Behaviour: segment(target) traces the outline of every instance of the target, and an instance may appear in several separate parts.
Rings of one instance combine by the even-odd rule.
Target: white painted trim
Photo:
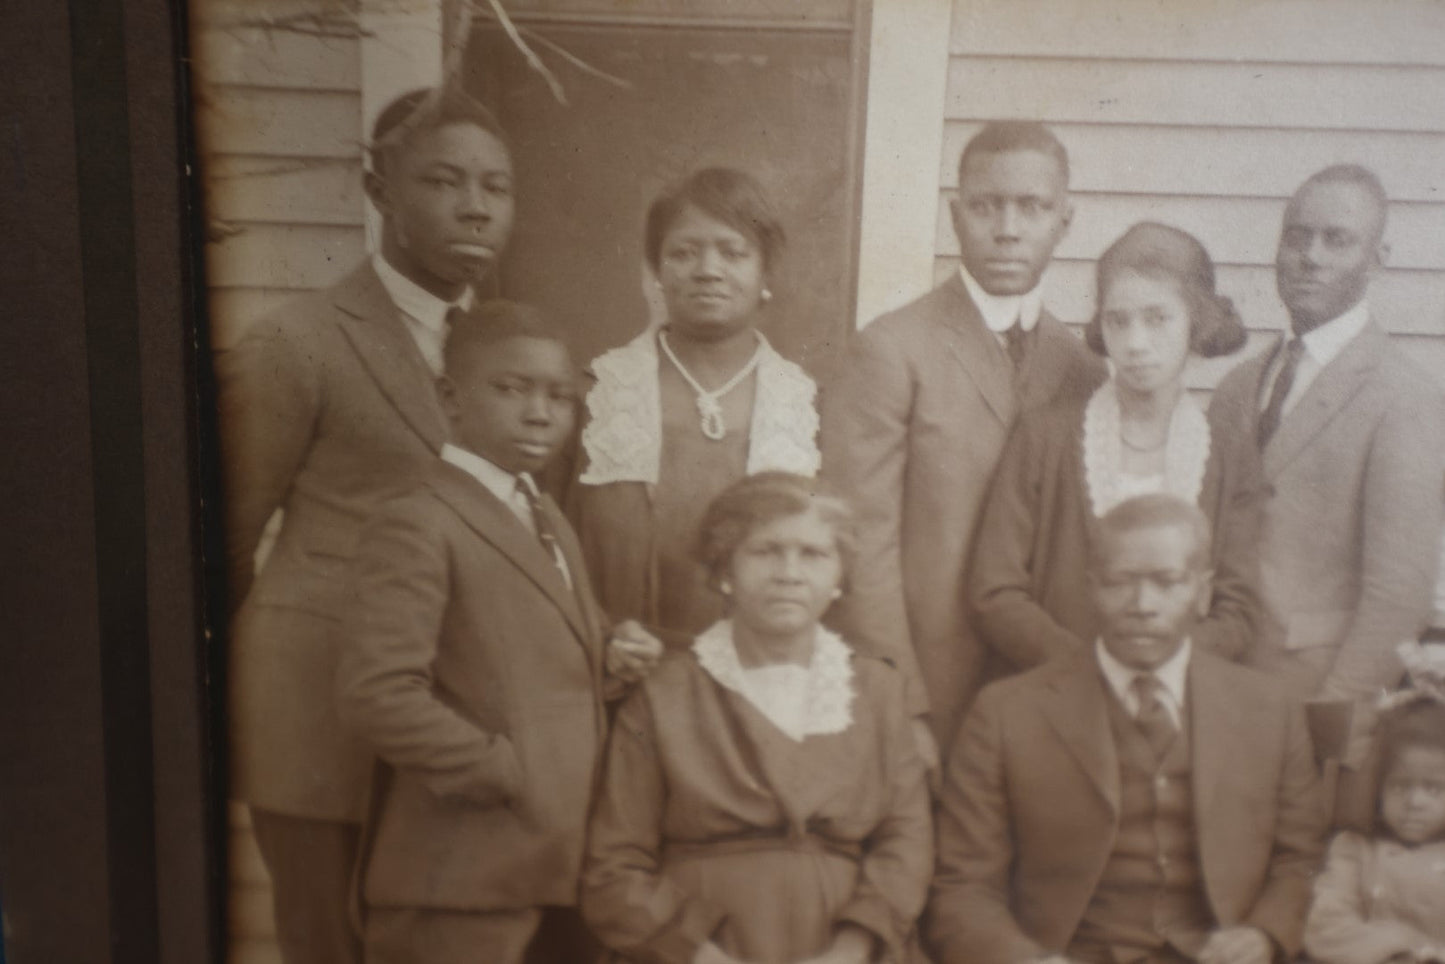
[[[359,18],[365,34],[361,40],[361,128],[363,139],[368,136],[377,115],[397,96],[415,88],[440,84],[443,70],[442,23],[442,0],[361,0]],[[370,205],[366,205],[367,251],[374,251],[379,237],[379,218]]]
[[[903,304],[932,287],[952,7],[950,0],[873,0],[870,41],[858,276],[857,321],[859,328],[880,313]]]

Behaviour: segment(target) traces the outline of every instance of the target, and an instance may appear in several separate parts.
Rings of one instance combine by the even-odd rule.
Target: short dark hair
[[[1377,737],[1380,754],[1380,774],[1382,781],[1405,748],[1422,746],[1445,751],[1445,704],[1432,697],[1422,695],[1418,698],[1382,714]]]
[[[961,152],[958,164],[958,179],[961,186],[964,179],[964,171],[969,162],[982,155],[1022,151],[1035,151],[1053,158],[1058,164],[1066,187],[1070,178],[1070,165],[1067,150],[1054,134],[1041,123],[1031,121],[999,120],[986,123],[967,143]]]
[[[665,189],[651,204],[646,217],[644,243],[647,262],[656,272],[660,265],[662,244],[668,231],[688,207],[695,208],[750,238],[760,250],[765,269],[773,269],[785,241],[785,232],[775,208],[761,183],[750,174],[733,168],[713,167],[699,170]]]
[[[1096,266],[1096,310],[1085,328],[1085,342],[1100,355],[1106,354],[1101,319],[1107,287],[1121,273],[1131,271],[1148,277],[1172,281],[1177,285],[1190,312],[1190,349],[1202,357],[1215,357],[1233,353],[1245,344],[1247,333],[1232,300],[1216,292],[1214,266],[1205,247],[1191,234],[1174,227],[1154,222],[1141,222],[1131,227],[1103,253]]]
[[[695,539],[693,557],[706,569],[708,584],[717,590],[725,579],[737,549],[755,529],[770,522],[816,509],[821,517],[832,526],[842,565],[842,583],[846,585],[853,567],[857,541],[855,517],[848,503],[814,478],[781,471],[768,471],[745,477],[732,484],[715,498],[706,509]]]
[[[1309,176],[1296,191],[1294,197],[1298,197],[1305,189],[1313,185],[1334,183],[1353,185],[1363,190],[1373,201],[1379,212],[1379,232],[1382,237],[1388,216],[1389,199],[1381,180],[1373,170],[1360,164],[1343,163],[1329,166]]]
[[[564,330],[534,306],[504,299],[494,299],[477,303],[464,312],[453,312],[449,319],[451,327],[444,348],[444,372],[450,375],[487,349],[513,338],[533,338],[558,342],[567,348],[569,340]]]
[[[1188,563],[1198,569],[1207,568],[1211,550],[1211,531],[1208,519],[1195,503],[1169,493],[1149,493],[1124,500],[1107,511],[1099,519],[1089,546],[1091,567],[1097,570],[1105,563],[1106,544],[1123,533],[1159,527],[1179,527],[1188,529],[1195,538],[1195,548]]]
[[[412,90],[394,99],[378,115],[374,123],[370,142],[367,147],[373,173],[384,176],[388,160],[399,150],[408,146],[419,135],[455,123],[470,123],[493,135],[500,141],[510,154],[511,148],[506,134],[495,116],[487,107],[460,88],[448,86]]]

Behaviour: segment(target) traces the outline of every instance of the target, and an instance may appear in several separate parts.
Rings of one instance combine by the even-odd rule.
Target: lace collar
[[[1094,516],[1099,517],[1137,491],[1124,476],[1120,408],[1115,385],[1112,379],[1103,384],[1089,400],[1084,413],[1082,451],[1085,484]],[[1182,394],[1171,419],[1164,451],[1164,469],[1161,490],[1196,503],[1200,493],[1211,446],[1210,428],[1206,416],[1187,394]]]
[[[604,353],[591,364],[597,381],[586,397],[589,420],[582,434],[582,444],[587,456],[587,468],[580,478],[582,484],[601,485],[617,482],[657,483],[661,459],[661,415],[656,332],[650,329],[627,344]],[[813,477],[818,471],[822,460],[816,443],[819,420],[815,405],[817,386],[801,367],[779,355],[759,332],[761,350],[757,373],[755,401],[749,430],[747,475],[775,469]]]
[[[731,621],[724,618],[696,637],[692,650],[700,665],[718,684],[744,697],[790,738],[800,742],[807,736],[845,732],[851,725],[854,694],[851,651],[838,635],[819,625],[816,631],[814,655],[809,665],[804,667],[805,679],[801,692],[791,693],[786,713],[753,684],[739,659],[734,642]]]

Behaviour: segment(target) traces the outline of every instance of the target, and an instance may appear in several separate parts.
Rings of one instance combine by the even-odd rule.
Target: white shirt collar
[[[978,309],[987,327],[997,335],[1009,330],[1017,320],[1024,331],[1031,331],[1036,325],[1042,309],[1041,285],[1037,285],[1029,292],[1016,296],[996,296],[986,292],[961,263],[958,271],[969,295]]]
[[[473,477],[506,505],[516,511],[517,486],[520,479],[525,486],[530,480],[525,473],[516,475],[501,468],[486,458],[450,443],[445,443],[442,448],[441,459],[463,470]]]
[[[1363,299],[1354,306],[1333,319],[1300,336],[1308,355],[1322,369],[1335,359],[1348,343],[1363,330],[1369,319],[1367,302]]]
[[[1162,685],[1165,704],[1176,726],[1180,726],[1185,697],[1187,672],[1192,650],[1192,640],[1186,639],[1178,651],[1168,660],[1152,671]],[[1138,711],[1137,698],[1132,689],[1132,681],[1142,672],[1126,665],[1113,656],[1100,638],[1095,645],[1096,660],[1111,689],[1132,716]]]
[[[430,331],[441,334],[445,332],[447,312],[453,307],[470,308],[474,295],[469,286],[455,302],[444,301],[403,275],[386,260],[379,251],[372,255],[372,265],[383,286],[398,309]]]

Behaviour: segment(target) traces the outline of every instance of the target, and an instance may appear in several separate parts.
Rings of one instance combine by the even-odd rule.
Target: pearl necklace
[[[665,331],[659,331],[658,338],[665,355],[683,378],[696,394],[696,405],[700,418],[700,427],[704,436],[715,442],[726,437],[726,427],[721,406],[720,399],[734,389],[757,368],[762,354],[762,343],[760,339],[754,353],[747,363],[723,385],[712,391],[704,389],[674,354],[668,343]]]

